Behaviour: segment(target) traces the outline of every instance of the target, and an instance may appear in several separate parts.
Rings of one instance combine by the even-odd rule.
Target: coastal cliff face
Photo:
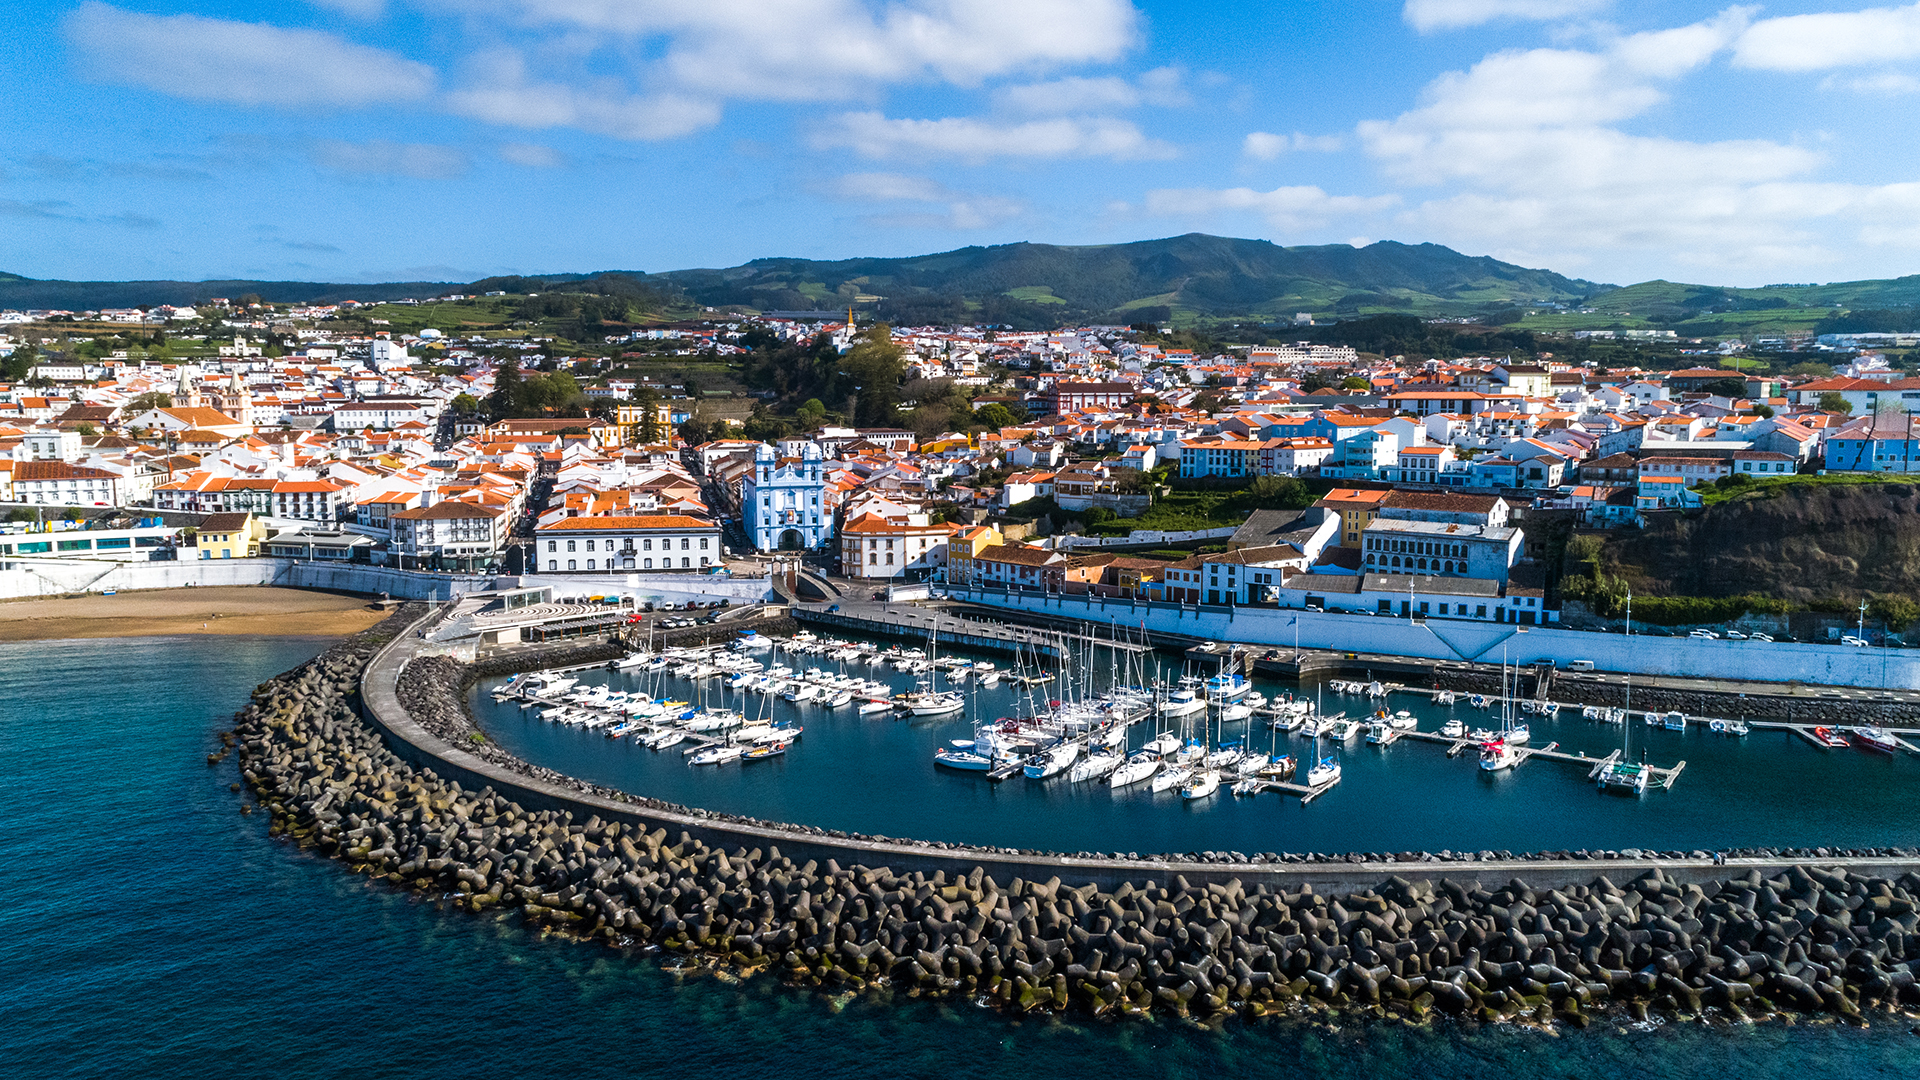
[[[488,789],[471,792],[398,758],[354,709],[360,676],[372,654],[419,613],[404,612],[258,689],[211,765],[237,750],[241,775],[278,834],[399,887],[445,896],[474,912],[512,906],[526,922],[625,950],[651,944],[747,972],[766,970],[798,983],[840,989],[884,984],[913,993],[978,995],[1006,1009],[1255,1014],[1320,1006],[1421,1017],[1436,1009],[1488,1019],[1585,1024],[1595,1006],[1695,1015],[1712,1006],[1735,1018],[1777,1011],[1824,1011],[1858,1022],[1872,1012],[1920,1002],[1919,876],[1881,877],[1783,864],[1702,886],[1678,883],[1656,869],[1623,886],[1598,876],[1588,885],[1536,890],[1518,878],[1497,889],[1392,876],[1375,888],[1334,897],[1233,881],[1192,885],[1182,876],[1103,889],[969,872],[895,873],[892,869],[792,861],[774,848],[723,850],[686,836],[552,810],[531,811]]]
[[[1920,591],[1920,486],[1904,484],[1864,484],[1856,485],[1803,485],[1761,490],[1688,514],[1657,515],[1645,531],[1622,530],[1609,538],[1605,548],[1609,574],[1624,576],[1641,595],[1727,597],[1758,593],[1801,603],[1837,597],[1857,601],[1862,594],[1910,596]]]

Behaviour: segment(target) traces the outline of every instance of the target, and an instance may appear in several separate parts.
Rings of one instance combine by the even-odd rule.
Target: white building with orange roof
[[[875,513],[863,513],[847,522],[840,531],[842,574],[857,579],[894,579],[911,576],[921,576],[944,564],[949,531],[945,524],[928,523],[925,515],[910,515],[903,519],[890,519]]]

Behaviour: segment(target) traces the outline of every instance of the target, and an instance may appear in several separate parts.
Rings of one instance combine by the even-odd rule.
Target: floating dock
[[[941,644],[976,650],[1021,654],[1036,654],[1059,658],[1062,654],[1062,634],[1010,624],[961,619],[938,609],[896,604],[845,602],[834,605],[795,605],[790,609],[795,620],[804,624],[833,627],[849,633],[887,636],[924,642],[931,635]],[[1096,647],[1139,653],[1151,650],[1145,645],[1095,637],[1090,640]],[[1067,650],[1083,644],[1089,639],[1071,636],[1064,639]]]

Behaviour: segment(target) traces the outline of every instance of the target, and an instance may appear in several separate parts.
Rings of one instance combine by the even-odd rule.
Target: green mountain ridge
[[[1693,336],[1851,329],[1920,329],[1920,275],[1827,284],[1738,288],[1657,280],[1624,286],[1597,283],[1426,244],[1287,246],[1198,233],[1119,244],[1068,246],[1028,243],[968,247],[921,256],[832,260],[764,258],[729,268],[696,268],[653,273],[611,271],[494,277],[475,282],[332,283],[288,281],[51,281],[0,273],[0,308],[77,310],[162,304],[183,305],[253,294],[271,302],[387,301],[486,291],[648,294],[657,317],[707,307],[758,311],[859,309],[871,316],[907,324],[981,322],[1040,328],[1080,322],[1287,322],[1302,311],[1324,321],[1387,313],[1463,317],[1529,330],[1662,328]]]

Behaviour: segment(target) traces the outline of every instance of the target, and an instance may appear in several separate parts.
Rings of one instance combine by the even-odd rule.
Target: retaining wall
[[[1241,643],[1378,653],[1438,660],[1500,663],[1502,655],[1516,662],[1590,660],[1598,670],[1663,676],[1898,689],[1920,687],[1920,650],[1620,635],[1437,618],[1411,624],[1403,617],[1382,617],[1264,607],[1178,604],[1077,595],[956,588],[949,595],[983,606],[1084,620],[1096,627],[1142,628],[1159,637]]]

